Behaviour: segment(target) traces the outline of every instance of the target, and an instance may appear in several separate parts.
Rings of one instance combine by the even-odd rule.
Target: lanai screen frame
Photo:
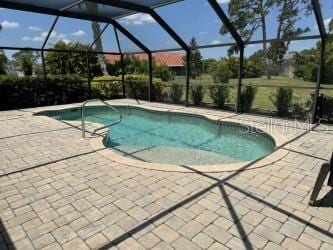
[[[129,2],[125,0],[89,0],[89,1],[134,12],[128,14],[142,13],[150,15],[180,46],[180,48],[174,49],[152,50],[148,49],[140,40],[133,35],[115,19],[80,13],[68,13],[66,11],[86,1],[84,0],[79,0],[58,10],[54,9],[34,6],[27,4],[20,4],[12,2],[9,0],[0,0],[0,7],[56,16],[46,37],[41,48],[15,47],[0,47],[0,49],[9,50],[20,50],[41,51],[44,79],[46,80],[47,75],[44,55],[44,51],[66,52],[85,53],[87,62],[87,74],[89,90],[91,96],[91,82],[89,62],[89,54],[93,53],[98,54],[106,54],[119,55],[121,60],[122,70],[122,77],[123,97],[125,97],[125,90],[124,53],[121,49],[118,34],[118,30],[122,33],[145,53],[148,55],[149,77],[149,101],[152,101],[152,53],[167,52],[183,50],[186,52],[186,88],[185,95],[186,95],[185,106],[189,105],[190,66],[189,66],[191,51],[187,44],[155,10],[158,6],[148,7],[140,4]],[[105,26],[97,37],[88,47],[87,51],[77,51],[63,50],[45,49],[47,42],[60,16],[83,20],[95,21],[105,23]],[[225,26],[236,43],[224,43],[198,46],[199,49],[233,46],[236,45],[239,49],[239,67],[237,89],[236,112],[240,114],[241,110],[240,99],[244,66],[244,50],[247,44],[261,44],[265,40],[243,41],[240,35],[223,10],[216,0],[206,0]],[[329,35],[326,31],[320,5],[319,0],[311,0],[312,5],[319,31],[319,35],[304,36],[298,37],[290,37],[282,39],[267,39],[266,42],[283,41],[291,41],[317,39],[321,39],[321,45],[320,62],[318,66],[317,78],[315,90],[314,102],[311,120],[313,124],[317,121],[318,97],[321,86],[322,75],[324,64],[326,42]],[[94,45],[98,38],[100,38],[109,25],[113,26],[119,53],[113,52],[104,52],[90,51]],[[181,0],[175,0],[173,1],[166,1],[166,5],[183,1]],[[136,52],[125,54],[137,54]]]

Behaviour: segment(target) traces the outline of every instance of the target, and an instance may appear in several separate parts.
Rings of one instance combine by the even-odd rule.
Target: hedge
[[[122,90],[122,76],[103,76],[92,79],[92,87],[94,95],[103,98],[108,99],[112,98],[117,97],[121,94]],[[138,98],[144,100],[148,100],[149,96],[149,91],[148,76],[140,74],[125,75],[125,85],[126,93],[129,98]],[[152,95],[152,101],[162,101],[163,97],[162,92],[164,87],[160,78],[153,78]]]
[[[89,98],[89,94],[87,81],[79,76],[75,75],[64,75],[48,76],[46,83],[43,77],[20,77],[0,75],[0,110],[35,107],[42,106],[63,104],[81,102]],[[119,97],[122,93],[122,85],[121,76],[104,76],[92,79],[92,86],[93,96],[104,99],[109,99]],[[148,82],[148,76],[144,75],[127,75],[126,81],[127,96],[131,98],[139,97],[138,98],[147,100],[149,87]],[[157,78],[153,78],[153,94],[152,99],[156,101],[162,101],[163,97],[162,93],[163,87],[161,79]]]
[[[51,105],[81,102],[89,98],[88,91],[88,86],[86,81],[80,77],[75,75],[63,75],[61,76],[48,76],[46,83],[42,77],[24,77],[0,76],[0,109],[2,110],[33,107]]]
[[[105,99],[110,99],[115,97],[119,97],[122,93],[122,80],[121,76],[103,76],[99,77],[96,77],[93,79],[91,84],[92,86],[93,95],[100,98]]]

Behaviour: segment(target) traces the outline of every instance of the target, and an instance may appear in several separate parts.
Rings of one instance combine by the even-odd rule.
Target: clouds
[[[217,0],[217,3],[222,4],[227,4],[231,1],[229,0]]]
[[[20,27],[19,23],[18,22],[14,22],[13,20],[13,22],[5,20],[1,22],[1,25],[3,29],[15,29]]]
[[[74,32],[69,34],[59,33],[56,31],[52,31],[49,38],[50,39],[57,41],[61,41],[60,40],[66,43],[70,43],[72,39],[68,38],[70,36],[81,37],[85,35],[86,33],[82,30],[78,30]],[[39,36],[26,36],[22,37],[22,40],[25,41],[38,42],[44,42],[48,34],[48,32],[41,32]],[[36,31],[40,29],[41,28],[37,27],[31,26],[27,28],[29,29],[28,30]],[[31,29],[31,27],[32,27],[35,29]]]
[[[28,37],[30,36],[25,36],[21,39],[24,41],[27,41],[40,42],[45,40],[48,34],[48,32],[43,32],[39,35],[41,36]],[[59,33],[59,35],[56,31],[52,31],[50,35],[50,38],[58,40],[65,39],[66,37],[66,35],[62,33]]]
[[[219,40],[213,40],[213,42],[212,40],[210,44],[213,45],[221,44],[222,42]]]
[[[70,34],[73,36],[84,36],[85,34],[86,33],[82,30],[79,30]]]
[[[324,23],[327,33],[329,30],[329,24],[330,22],[333,18],[333,17],[329,17],[331,18],[324,19]],[[313,24],[315,25],[313,26],[315,30],[319,30],[318,25],[317,24]]]
[[[324,24],[326,28],[327,31],[329,31],[329,24],[330,22],[333,18],[333,17],[329,18],[328,18],[324,20]]]
[[[121,23],[125,24],[126,25],[143,25],[145,23],[155,23],[155,21],[150,15],[141,13],[136,13],[138,14],[135,14],[121,18]]]
[[[33,31],[42,31],[42,28],[35,26],[30,26],[26,29]]]

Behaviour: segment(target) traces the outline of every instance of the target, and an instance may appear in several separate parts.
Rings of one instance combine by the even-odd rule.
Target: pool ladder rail
[[[120,123],[122,120],[122,116],[123,116],[121,111],[105,101],[104,101],[100,99],[89,99],[91,100],[87,100],[81,104],[81,120],[82,134],[82,138],[85,138],[85,131],[86,133],[85,126],[85,108],[88,103],[93,102],[100,102],[107,106],[109,108],[118,113],[120,117],[118,121],[112,123],[102,127],[96,129],[91,133],[91,137],[95,135],[97,131],[113,126]]]

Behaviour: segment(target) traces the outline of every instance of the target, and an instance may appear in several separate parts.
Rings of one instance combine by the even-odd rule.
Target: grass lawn
[[[317,83],[313,82],[309,82],[299,79],[291,79],[287,77],[279,76],[272,76],[272,79],[267,79],[267,77],[243,79],[243,85],[252,84],[258,86],[258,90],[252,107],[265,110],[276,110],[269,97],[275,92],[278,87],[288,86],[293,88],[293,98],[294,102],[300,102],[305,103],[310,100],[310,94],[314,93],[314,89]],[[203,76],[190,80],[190,85],[199,84],[203,85],[214,84],[212,77],[208,75],[203,75]],[[230,79],[230,85],[235,87],[231,89],[229,99],[229,103],[235,103],[237,90],[236,87],[238,79]],[[320,91],[326,95],[333,96],[333,85],[326,85],[322,84],[321,86],[327,88],[327,89]],[[206,90],[204,100],[205,103],[211,103],[212,101],[209,95],[209,90],[207,87]],[[184,83],[182,78],[178,83]]]

